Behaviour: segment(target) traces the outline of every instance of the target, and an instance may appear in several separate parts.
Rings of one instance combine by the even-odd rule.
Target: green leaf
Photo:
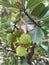
[[[45,15],[37,20],[38,21],[49,21],[49,10]]]
[[[39,16],[39,17],[43,17],[47,12],[49,10],[49,6],[45,7]]]
[[[42,29],[45,35],[45,37],[47,37],[47,33],[48,33],[46,29]]]
[[[27,63],[27,59],[25,58],[26,59],[22,59],[22,64],[20,65],[30,65]]]
[[[6,1],[2,0],[0,1],[0,5],[2,5],[8,7],[13,7],[9,2],[5,0]]]
[[[38,27],[35,28],[35,29],[29,32],[29,33],[31,36],[33,42],[36,43],[37,43],[43,40],[44,36],[45,36],[44,33],[42,29]]]
[[[27,8],[32,8],[36,5],[42,2],[42,0],[28,0]]]
[[[45,21],[43,22],[42,22],[41,26],[49,26],[49,21]]]
[[[16,58],[13,52],[10,52],[9,55],[12,59],[11,58],[12,62],[12,65],[18,65],[18,63],[17,56]]]
[[[41,43],[41,47],[46,51],[48,51],[48,47],[42,44]]]
[[[39,48],[39,46],[37,44],[34,50],[34,53],[37,53]]]
[[[45,7],[43,3],[38,4],[36,7],[35,7],[31,13],[32,16],[38,16],[39,18],[39,16]]]
[[[3,0],[1,1],[9,3],[9,0]]]
[[[4,23],[8,21],[8,18],[6,17],[2,17],[1,20],[2,23]]]

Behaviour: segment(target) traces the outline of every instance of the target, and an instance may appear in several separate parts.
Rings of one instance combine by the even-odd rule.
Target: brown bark
[[[34,65],[32,63],[32,59],[31,61],[33,54],[34,56],[34,52],[35,44],[34,45],[33,44],[30,52],[27,57],[28,61],[28,64],[30,65]]]
[[[36,21],[30,16],[31,15],[27,13],[24,6],[24,0],[18,0],[18,2],[22,4],[22,9],[20,10],[24,11],[25,14],[36,26],[41,27],[40,25],[36,23]]]
[[[24,12],[25,14],[33,23],[34,24],[39,27],[41,27],[41,26],[37,24],[35,20],[29,15],[31,14],[28,14],[25,10],[24,8]]]

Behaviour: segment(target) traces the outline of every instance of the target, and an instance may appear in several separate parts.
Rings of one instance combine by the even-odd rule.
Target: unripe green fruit
[[[26,56],[27,52],[25,48],[26,47],[18,46],[16,49],[16,55],[19,56]]]
[[[14,13],[10,14],[15,17],[17,17],[19,14],[19,12]]]
[[[22,34],[20,38],[20,40],[22,44],[26,44],[31,43],[31,38],[29,34]]]
[[[16,17],[12,16],[11,19],[12,22],[15,22],[16,21]]]
[[[16,14],[14,13],[10,14],[15,17],[16,17]]]
[[[15,41],[15,39],[16,39],[14,34],[9,33],[8,35],[7,33],[7,41],[10,42],[10,43]]]
[[[15,32],[16,36],[16,37],[20,37],[24,32],[23,29],[19,29]]]

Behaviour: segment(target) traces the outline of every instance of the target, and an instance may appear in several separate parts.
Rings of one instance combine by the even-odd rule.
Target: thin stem
[[[33,44],[30,52],[27,57],[28,61],[28,63],[29,65],[33,65],[31,60],[33,55],[34,55],[34,53],[35,43],[34,46]]]
[[[27,24],[24,19],[20,16],[20,19],[22,23],[24,23],[25,26],[26,24],[26,33],[28,33],[28,28]]]

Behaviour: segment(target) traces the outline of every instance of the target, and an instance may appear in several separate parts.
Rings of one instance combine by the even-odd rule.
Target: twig
[[[17,21],[19,21],[19,18],[14,25],[14,27],[11,33],[13,34],[14,31],[15,33],[15,28],[18,29],[16,26]],[[12,41],[11,46],[11,47],[14,51],[15,49]]]
[[[28,55],[27,57],[29,65],[33,65],[31,60],[33,55],[34,55],[34,51],[35,45],[36,44],[32,45],[31,51]]]
[[[26,24],[26,31],[28,34],[28,28],[27,24],[24,19],[20,16],[20,19],[22,23],[24,23],[25,26]]]
[[[13,33],[15,31],[15,27],[17,30],[18,28],[16,25],[19,20],[19,19],[14,23],[14,27],[11,33]]]
[[[27,17],[36,25],[39,27],[42,27],[36,23],[34,19],[30,16],[31,15],[27,13],[25,9],[24,8],[24,12]]]

